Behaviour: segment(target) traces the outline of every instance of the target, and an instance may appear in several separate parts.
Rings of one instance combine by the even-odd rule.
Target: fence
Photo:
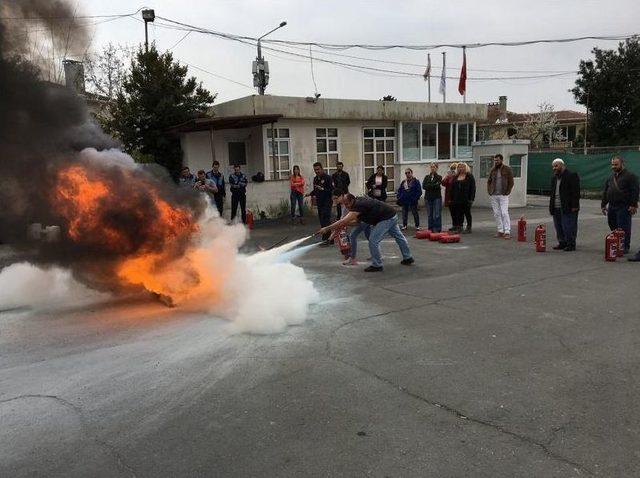
[[[549,192],[552,174],[551,163],[557,157],[564,161],[568,169],[579,174],[581,183],[581,190],[592,192],[601,190],[605,181],[611,172],[610,163],[613,153],[586,154],[575,154],[564,152],[529,152],[528,160],[527,192],[531,194],[545,194]],[[617,155],[624,158],[626,167],[631,171],[640,176],[640,150],[632,151],[618,151]]]

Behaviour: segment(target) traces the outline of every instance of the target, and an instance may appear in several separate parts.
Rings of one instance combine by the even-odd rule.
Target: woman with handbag
[[[382,166],[378,166],[375,174],[371,175],[367,181],[366,185],[369,197],[385,202],[387,198],[387,188],[388,178],[384,173],[384,169]]]

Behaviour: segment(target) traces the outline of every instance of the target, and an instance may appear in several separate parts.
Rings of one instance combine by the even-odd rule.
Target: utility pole
[[[587,131],[588,127],[589,109],[589,95],[587,91],[586,100],[586,112],[585,123],[583,139],[584,139],[583,144],[583,154],[586,155],[587,153]]]
[[[155,13],[153,9],[146,9],[141,12],[145,27],[145,52],[148,52],[148,23],[150,22],[154,22],[155,18]]]
[[[283,21],[275,28],[258,38],[257,43],[257,56],[252,66],[253,78],[254,87],[258,88],[259,95],[263,95],[268,84],[269,76],[269,71],[268,62],[265,61],[262,55],[261,44],[261,40],[268,35],[281,28],[287,25],[287,21]]]

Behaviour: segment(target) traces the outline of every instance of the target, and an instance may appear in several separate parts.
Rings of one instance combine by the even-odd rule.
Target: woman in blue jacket
[[[405,171],[406,180],[403,180],[397,192],[397,196],[398,204],[402,206],[402,210],[403,224],[401,228],[403,230],[407,229],[408,215],[409,209],[412,212],[415,226],[417,230],[421,229],[419,225],[418,204],[419,200],[422,194],[422,188],[420,182],[413,176],[413,172],[411,168],[407,168]]]

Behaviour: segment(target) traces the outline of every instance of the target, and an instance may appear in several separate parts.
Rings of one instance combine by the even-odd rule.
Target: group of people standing
[[[226,186],[224,174],[220,170],[220,163],[217,161],[213,161],[211,170],[206,173],[204,169],[199,170],[195,176],[190,172],[190,168],[186,166],[182,168],[178,183],[180,187],[195,189],[204,193],[212,200],[216,207],[221,218],[224,210],[224,203],[226,195]],[[234,165],[234,172],[230,174],[228,179],[229,189],[231,193],[231,221],[234,221],[237,215],[238,208],[240,208],[241,219],[243,224],[246,224],[246,198],[247,178],[242,172],[239,165]]]

